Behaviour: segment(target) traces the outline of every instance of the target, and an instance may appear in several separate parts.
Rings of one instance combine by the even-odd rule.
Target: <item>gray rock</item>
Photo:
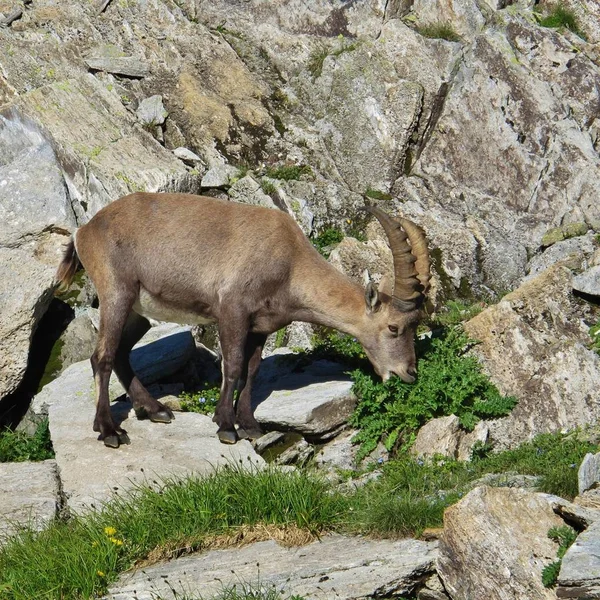
[[[546,536],[551,527],[561,526],[564,521],[554,513],[545,496],[519,489],[480,487],[472,491],[457,504],[447,509],[444,516],[444,529],[440,542],[437,570],[447,592],[453,600],[470,600],[477,598],[512,600],[524,598],[531,600],[550,600],[556,598],[555,592],[543,586],[541,578],[542,568],[556,559],[557,545]]]
[[[457,454],[459,441],[462,433],[460,427],[459,418],[455,415],[433,419],[420,428],[416,438],[415,442],[411,448],[411,453],[418,457],[431,457],[437,454],[444,456],[455,458]]]
[[[194,191],[197,183],[181,162],[139,126],[134,116],[128,112],[115,92],[110,90],[94,76],[88,74],[79,78],[52,84],[19,96],[18,105],[28,116],[41,124],[52,136],[73,207],[79,222],[85,222],[108,203],[125,194],[137,191]]]
[[[509,416],[489,422],[490,440],[496,449],[512,448],[539,433],[575,429],[600,419],[600,407],[595,400],[600,382],[600,357],[589,348],[589,336],[583,318],[585,309],[572,298],[572,275],[569,269],[559,264],[551,268],[504,297],[500,303],[485,310],[464,325],[469,337],[482,342],[472,350],[482,359],[484,369],[503,394],[517,396],[518,403]]]
[[[573,279],[573,287],[576,291],[595,296],[600,296],[600,265],[596,265],[577,275]]]
[[[356,431],[347,431],[339,435],[333,440],[322,447],[315,456],[315,463],[319,468],[330,472],[342,470],[347,471],[355,470],[357,466],[356,462],[357,446],[351,443]]]
[[[260,184],[253,178],[247,175],[234,182],[228,192],[230,199],[234,201],[247,204],[251,204],[263,206],[270,208],[277,208],[271,197],[263,192]],[[203,183],[204,186],[204,178]]]
[[[195,346],[191,332],[191,328],[167,324],[152,328],[135,347],[130,356],[131,365],[144,384],[151,384],[162,378],[180,371],[190,359],[195,351]],[[82,382],[87,380],[91,372],[89,360],[67,366],[62,376],[46,385],[33,399],[27,413],[19,425],[20,429],[32,434],[40,420],[47,416],[49,407],[60,400],[62,393],[77,395]],[[110,381],[110,399],[114,400],[123,395],[124,391],[114,373]]]
[[[579,495],[599,485],[600,483],[600,453],[597,454],[587,453],[580,466],[578,472],[578,485]]]
[[[85,61],[89,68],[96,71],[102,71],[134,78],[144,78],[150,74],[150,70],[149,66],[146,62],[135,57],[127,56],[91,56],[85,59]]]
[[[178,158],[184,162],[191,165],[195,166],[199,164],[203,164],[202,158],[190,150],[184,147],[178,147],[173,150],[173,154]]]
[[[153,383],[178,371],[184,367],[192,357],[195,351],[195,343],[191,331],[191,327],[181,326],[176,327],[166,326],[161,333],[149,331],[150,335],[160,335],[161,337],[155,341],[148,342],[146,336],[135,346],[130,356],[130,360],[132,367],[142,382],[146,384]],[[166,328],[168,335],[163,335]]]
[[[542,252],[535,255],[531,258],[527,266],[527,270],[528,274],[525,280],[529,279],[541,273],[555,264],[564,261],[570,268],[579,269],[586,266],[596,250],[595,238],[593,232],[586,235],[572,238],[558,242],[547,248]]]
[[[600,522],[596,522],[578,536],[576,540],[567,551],[563,559],[557,583],[557,596],[563,598],[578,598],[587,599],[600,598]]]
[[[39,530],[46,526],[56,517],[59,506],[59,485],[56,462],[52,459],[41,462],[9,463],[0,463],[0,543],[20,528],[26,526]]]
[[[270,429],[295,431],[312,439],[326,440],[331,438],[345,423],[355,407],[356,400],[351,391],[352,383],[341,365],[325,361],[318,361],[300,372],[292,372],[295,358],[275,355],[264,360],[253,390],[253,402],[256,420]]]
[[[254,442],[254,448],[260,455],[266,450],[282,442],[285,438],[285,433],[276,431],[272,431],[265,434],[256,440]]]
[[[142,125],[148,127],[160,126],[164,123],[168,115],[168,113],[163,104],[163,99],[161,95],[153,95],[153,96],[143,99],[140,103],[136,111],[136,116]],[[178,155],[174,152],[176,156]]]
[[[302,439],[280,454],[275,461],[277,465],[290,465],[303,466],[314,456],[315,450],[314,446],[310,445],[306,440]]]
[[[65,184],[50,139],[37,125],[15,110],[6,110],[0,117],[0,399],[15,390],[21,381],[27,366],[31,338],[40,320],[50,303],[54,289],[54,274],[67,234],[75,225],[75,218],[70,206]]]
[[[345,600],[374,597],[398,597],[409,594],[424,576],[433,571],[437,544],[408,539],[399,541],[352,538],[336,535],[328,535],[306,546],[291,548],[283,548],[273,541],[261,542],[233,550],[218,550],[195,556],[188,556],[123,575],[109,590],[108,600],[150,600],[158,595],[166,600],[183,595],[210,597],[221,592],[224,586],[250,584],[283,590],[287,594],[323,600],[334,598]]]
[[[231,180],[239,176],[240,172],[236,167],[229,165],[222,164],[211,168],[204,174],[201,183],[202,188],[219,188],[228,186],[231,184]]]
[[[76,317],[67,327],[67,328],[60,338],[63,344],[60,354],[61,372],[74,363],[89,359],[94,352],[97,340],[97,330],[94,326],[90,317],[86,312]]]
[[[217,440],[216,427],[209,417],[193,413],[178,413],[176,419],[168,425],[152,423],[148,420],[136,420],[129,402],[117,402],[110,407],[114,416],[128,432],[132,443],[115,450],[106,448],[92,430],[95,411],[95,390],[91,368],[88,361],[70,366],[59,378],[44,388],[51,435],[67,505],[71,511],[80,512],[92,504],[97,505],[110,499],[115,492],[122,493],[138,484],[152,485],[166,478],[208,474],[224,464],[240,462],[245,465],[261,465],[265,462],[257,455],[246,440],[233,446],[225,446]]]

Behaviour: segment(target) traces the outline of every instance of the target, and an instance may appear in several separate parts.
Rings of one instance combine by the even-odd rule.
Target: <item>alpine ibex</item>
[[[394,374],[411,383],[416,375],[414,337],[430,278],[430,261],[424,232],[411,221],[391,217],[376,207],[366,207],[382,224],[393,252],[395,285],[387,294],[370,284],[364,290],[323,259],[290,216],[277,210],[185,194],[134,193],[112,203],[100,211],[74,234],[57,272],[57,279],[64,288],[71,282],[80,261],[97,288],[100,306],[100,322],[97,346],[91,360],[98,395],[94,427],[107,447],[115,447],[128,442],[126,431],[115,425],[109,409],[108,383],[113,368],[130,397],[138,417],[147,417],[156,422],[171,422],[172,412],[148,393],[129,366],[129,354],[133,346],[150,327],[148,318],[190,324],[218,322],[223,361],[223,381],[214,419],[218,425],[218,438],[225,443],[235,443],[238,438],[256,438],[262,434],[251,407],[251,391],[267,335],[294,321],[304,321],[332,327],[358,338],[378,374],[385,380]],[[234,411],[233,398],[239,381],[244,382]]]

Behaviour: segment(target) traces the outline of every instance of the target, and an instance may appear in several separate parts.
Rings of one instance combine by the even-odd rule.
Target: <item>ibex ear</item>
[[[379,295],[377,289],[373,283],[369,282],[365,290],[365,300],[368,313],[369,312],[377,312],[382,304],[379,299]]]

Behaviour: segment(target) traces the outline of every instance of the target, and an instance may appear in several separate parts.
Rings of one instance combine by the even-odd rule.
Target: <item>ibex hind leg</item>
[[[93,429],[100,434],[99,439],[103,441],[106,446],[117,449],[121,443],[130,443],[126,431],[116,424],[110,411],[109,390],[109,383],[121,337],[133,300],[133,295],[126,292],[116,292],[110,294],[106,292],[100,300],[100,324],[97,345],[91,359],[97,394],[96,412]]]
[[[121,383],[127,392],[132,402],[136,415],[140,419],[149,418],[152,422],[169,423],[175,418],[172,411],[150,395],[133,371],[130,364],[130,353],[133,347],[150,328],[149,320],[133,311],[129,315],[123,331],[116,355],[114,369]]]

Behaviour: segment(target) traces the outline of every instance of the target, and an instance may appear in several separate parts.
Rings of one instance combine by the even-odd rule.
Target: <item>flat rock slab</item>
[[[600,598],[600,522],[597,521],[579,535],[577,539],[567,551],[563,559],[558,579],[557,596],[561,598]]]
[[[19,525],[29,524],[37,529],[41,529],[56,516],[59,499],[59,486],[56,463],[53,459],[41,462],[0,463],[0,542],[15,532]]]
[[[253,390],[253,401],[256,419],[268,428],[295,431],[309,437],[326,438],[328,434],[337,430],[340,426],[344,425],[356,406],[356,399],[351,391],[353,383],[344,371],[348,368],[336,363],[325,361],[318,361],[300,371],[292,371],[293,357],[271,356],[263,361],[258,379]]]
[[[305,546],[290,548],[281,547],[274,541],[261,542],[237,549],[212,551],[204,554],[190,556],[159,564],[125,575],[110,589],[108,600],[151,600],[158,597],[164,600],[186,597],[210,597],[222,591],[224,587],[235,585],[260,585],[265,588],[275,587],[287,597],[295,594],[316,600],[398,597],[412,593],[416,584],[433,571],[437,552],[437,543],[409,539],[400,541],[378,540],[331,535]]]
[[[135,418],[129,402],[116,402],[110,406],[115,418],[129,434],[131,444],[115,449],[106,448],[92,429],[95,412],[95,389],[89,361],[71,366],[52,384],[57,396],[48,408],[49,427],[68,508],[78,513],[87,506],[104,502],[110,499],[114,492],[129,489],[137,484],[172,477],[181,477],[192,474],[205,475],[226,464],[240,461],[244,464],[263,465],[264,461],[255,452],[247,441],[238,442],[234,447],[220,444],[216,435],[216,426],[209,417],[193,413],[179,413],[173,422],[165,425]]]

